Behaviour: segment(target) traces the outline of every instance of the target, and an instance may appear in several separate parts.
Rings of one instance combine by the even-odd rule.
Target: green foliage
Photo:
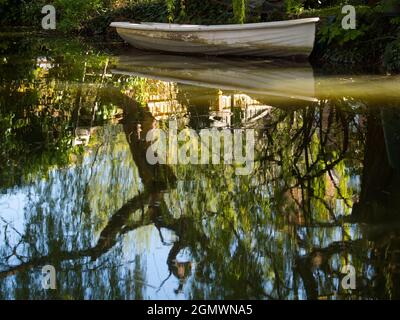
[[[232,0],[233,12],[234,17],[234,21],[241,24],[245,23],[246,15],[246,10],[247,0]]]
[[[232,9],[230,5],[230,0],[223,0],[216,2],[212,1],[196,0],[176,0],[177,2],[175,14],[176,17],[175,22],[180,23],[203,24],[222,24],[226,23],[232,19]]]
[[[400,39],[397,40],[392,42],[388,44],[385,50],[384,55],[384,64],[386,68],[389,72],[400,72]]]
[[[341,25],[343,16],[340,6],[333,8],[318,10],[307,10],[303,16],[318,16],[322,19],[318,26],[317,41],[314,53],[314,58],[324,62],[329,62],[335,64],[348,64],[379,65],[391,72],[398,70],[397,65],[397,53],[395,44],[388,45],[400,34],[400,20],[397,16],[392,18],[383,11],[381,3],[374,7],[366,6],[356,6],[356,29],[352,30],[344,30]]]
[[[102,83],[108,79],[103,77],[104,69],[109,60],[108,56],[97,53],[87,45],[73,39],[53,38],[37,38],[33,39],[20,32],[19,36],[1,37],[0,60],[0,162],[4,163],[4,170],[0,170],[0,185],[6,186],[18,183],[18,179],[22,180],[31,174],[44,170],[45,171],[56,163],[62,165],[69,163],[71,154],[80,153],[80,149],[73,146],[74,133],[73,128],[77,123],[75,111],[79,109],[80,119],[78,124],[82,126],[89,125],[93,115],[95,124],[114,117],[117,112],[115,106],[108,104],[102,104],[98,92]],[[92,85],[74,85],[82,82],[83,77],[86,73],[91,74],[85,78]],[[93,112],[93,106],[97,106],[95,114]]]
[[[286,12],[290,14],[299,14],[303,12],[304,8],[303,3],[305,1],[301,0],[285,0],[285,2]]]
[[[168,17],[168,22],[172,23],[174,20],[174,12],[176,8],[175,4],[175,0],[165,0],[167,5]]]
[[[361,37],[366,34],[369,30],[369,26],[364,24],[360,25],[355,29],[351,29],[347,30],[343,29],[341,23],[341,19],[336,18],[334,22],[330,24],[324,24],[319,31],[319,41],[320,41],[329,45],[333,42],[338,43],[336,44],[342,45],[348,42],[353,41]]]
[[[145,78],[135,77],[131,77],[126,79],[125,78],[125,82],[122,85],[122,89],[125,90],[133,90],[135,94],[135,99],[141,107],[144,107],[149,98],[149,89],[151,85],[149,80]]]
[[[400,4],[398,0],[381,0],[377,5],[375,9],[385,14],[394,15],[399,15],[400,13]]]
[[[57,10],[57,30],[68,33],[77,32],[87,34],[104,34],[110,32],[109,23],[117,20],[166,22],[173,23],[210,24],[245,23],[317,16],[321,18],[318,28],[314,58],[319,59],[330,55],[329,60],[338,62],[345,61],[361,62],[366,57],[374,64],[382,63],[385,58],[385,66],[391,66],[389,70],[396,70],[396,51],[390,52],[395,46],[388,46],[389,42],[393,41],[400,30],[400,18],[392,15],[398,6],[396,1],[388,0],[380,0],[373,6],[366,6],[364,0],[286,0],[271,3],[264,1],[262,5],[252,0],[222,0],[214,1],[192,0],[54,0],[53,3]],[[28,25],[40,28],[42,16],[41,7],[49,2],[45,0],[21,0],[16,2],[9,0],[0,0],[2,15],[1,25],[15,25],[19,26]],[[357,28],[353,30],[344,30],[341,25],[342,14],[341,9],[343,4],[351,4],[356,6],[357,18]]]
[[[393,18],[390,20],[390,22],[391,24],[396,26],[400,26],[400,16],[397,17]]]
[[[340,46],[352,42],[353,44],[364,37],[373,34],[373,23],[375,18],[374,13],[370,8],[361,6],[356,8],[357,15],[356,18],[356,29],[349,29],[347,30],[342,27],[342,19],[344,16],[341,12],[341,5],[333,9],[329,9],[321,15],[322,21],[318,33],[318,42],[329,45],[332,44],[336,44]]]
[[[99,10],[102,8],[103,0],[76,0],[72,1],[66,0],[55,0],[54,4],[57,10],[59,17],[57,28],[62,31],[67,32],[73,30],[78,30],[82,29],[85,23],[95,16],[99,14]]]
[[[2,17],[0,21],[0,25],[7,26],[25,26],[40,25],[41,13],[41,8],[48,3],[44,0],[23,0],[19,1],[11,0],[0,0],[0,13]]]
[[[185,1],[187,0],[180,0],[180,9],[179,18],[183,19],[186,18],[186,3]]]

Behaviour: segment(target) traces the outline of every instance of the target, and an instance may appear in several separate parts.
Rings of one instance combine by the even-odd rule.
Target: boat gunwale
[[[252,30],[274,28],[282,28],[306,24],[316,23],[321,19],[317,17],[310,18],[287,20],[270,22],[239,24],[215,25],[198,25],[159,23],[144,22],[140,23],[120,22],[112,22],[109,27],[115,27],[121,29],[133,30],[152,31],[177,32],[192,32],[215,31],[231,31]]]

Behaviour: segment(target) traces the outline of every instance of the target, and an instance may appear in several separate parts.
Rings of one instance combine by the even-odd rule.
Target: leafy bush
[[[384,64],[388,72],[400,72],[400,39],[398,39],[388,44],[386,47],[384,55]]]
[[[304,9],[303,0],[285,0],[285,2],[286,12],[290,14],[300,14],[303,10]]]
[[[0,12],[1,16],[0,25],[7,26],[29,26],[36,25],[40,26],[41,16],[41,9],[45,4],[45,0],[0,0]]]
[[[100,9],[102,9],[104,4],[102,0],[72,0],[74,1],[66,0],[55,0],[54,4],[57,10],[58,17],[58,21],[57,28],[62,31],[79,30],[83,28],[85,23],[95,16],[100,14]]]
[[[333,42],[342,45],[348,42],[353,41],[365,35],[369,31],[370,27],[368,24],[359,24],[356,29],[352,29],[348,30],[343,29],[341,22],[341,17],[332,17],[331,21],[323,25],[320,29],[318,34],[319,36],[319,41],[323,43],[330,44]]]
[[[233,8],[234,20],[238,23],[243,23],[245,22],[246,14],[246,10],[247,0],[233,0],[232,3]]]

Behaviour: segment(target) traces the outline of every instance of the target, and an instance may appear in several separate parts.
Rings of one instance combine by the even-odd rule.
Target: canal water
[[[366,72],[334,72],[317,68],[305,62],[290,62],[261,59],[188,57],[139,52],[117,43],[101,43],[81,38],[48,38],[26,32],[0,33],[0,299],[394,299],[400,297],[400,77]],[[145,137],[155,127],[166,132],[173,125],[188,132],[253,132],[254,155],[250,174],[237,174],[240,162],[199,164],[150,164],[147,155],[150,144]],[[45,290],[42,270],[44,266],[54,266],[56,289]]]

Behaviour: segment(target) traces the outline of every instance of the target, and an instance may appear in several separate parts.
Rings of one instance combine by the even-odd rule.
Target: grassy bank
[[[280,1],[274,0],[159,0],[54,0],[53,3],[57,10],[57,32],[90,35],[103,35],[116,38],[116,34],[108,26],[113,21],[146,21],[203,24],[218,24],[267,21],[315,16],[319,16],[321,20],[318,26],[315,49],[311,58],[314,63],[346,69],[350,66],[366,66],[383,72],[400,73],[400,17],[396,13],[396,0],[284,0]],[[20,25],[27,25],[39,28],[43,17],[40,13],[41,7],[52,1],[44,0],[31,1],[27,0],[0,0],[3,16],[1,26]],[[344,15],[341,11],[343,5],[348,3],[355,6],[357,15],[357,28],[353,30],[344,30],[340,24]]]

